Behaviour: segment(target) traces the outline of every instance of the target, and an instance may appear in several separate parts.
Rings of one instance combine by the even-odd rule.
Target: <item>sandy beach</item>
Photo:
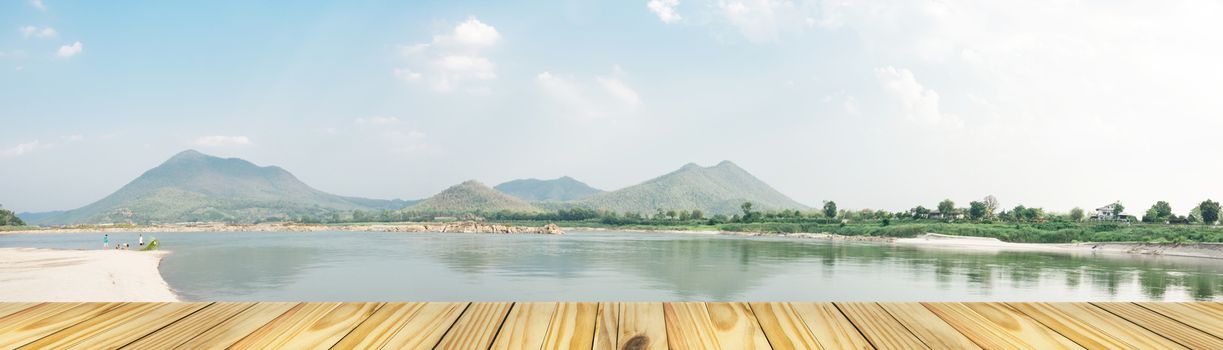
[[[1074,243],[1059,244],[1049,243],[1018,243],[1006,242],[993,238],[948,235],[932,233],[928,233],[919,237],[896,239],[892,243],[935,248],[960,249],[967,249],[989,251],[1040,251],[1047,252],[1136,254],[1145,255],[1158,255],[1199,258],[1223,259],[1223,244],[1197,243],[1187,244],[1130,242]]]
[[[178,299],[160,275],[158,269],[161,259],[169,252],[163,251],[146,252],[126,250],[67,250],[20,248],[0,248],[0,302],[12,302],[143,301],[154,302],[177,301]]]

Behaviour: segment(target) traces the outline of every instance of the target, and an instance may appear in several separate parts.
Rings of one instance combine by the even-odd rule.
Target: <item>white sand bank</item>
[[[1121,242],[1089,243],[1046,244],[1038,243],[1018,243],[1006,242],[993,238],[948,235],[932,233],[928,233],[919,237],[896,239],[893,243],[936,248],[961,249],[968,249],[988,251],[1030,251],[1063,252],[1105,253],[1124,254],[1157,255],[1199,258],[1223,259],[1223,244],[1201,243],[1183,244],[1161,243]]]
[[[168,252],[162,251],[146,252],[126,250],[68,250],[21,248],[0,248],[0,302],[21,302],[116,301],[177,301],[178,299],[162,278],[158,270],[159,263]]]

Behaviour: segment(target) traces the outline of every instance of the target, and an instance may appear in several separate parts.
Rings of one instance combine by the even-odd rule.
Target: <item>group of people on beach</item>
[[[117,243],[114,247],[114,249],[119,250],[126,250],[130,249],[130,243],[120,243],[122,244]],[[104,234],[103,241],[103,249],[110,249],[109,234]],[[143,234],[140,234],[138,240],[138,246],[143,248],[144,244]]]

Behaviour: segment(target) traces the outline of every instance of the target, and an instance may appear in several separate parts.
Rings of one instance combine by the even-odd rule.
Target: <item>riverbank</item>
[[[196,224],[136,225],[116,225],[112,226],[100,225],[69,227],[38,228],[34,229],[5,231],[0,234],[57,233],[108,233],[115,232],[148,233],[207,232],[315,232],[332,231],[355,232],[428,232],[453,233],[502,233],[525,234],[564,234],[565,230],[554,224],[535,227],[464,221],[459,222],[394,223],[380,224],[346,224],[336,225],[284,223],[240,224],[208,223]]]
[[[67,250],[24,248],[0,248],[0,302],[31,302],[132,301],[163,302],[179,300],[160,275],[158,267],[162,259],[168,252],[163,251],[101,250]]]
[[[893,243],[897,244],[941,248],[966,249],[996,251],[1022,251],[1111,253],[1128,254],[1173,256],[1218,259],[1223,259],[1223,244],[1201,243],[1148,243],[1138,242],[1068,243],[1064,244],[1050,243],[1018,243],[1006,242],[993,238],[948,235],[933,233],[928,233],[919,237],[894,239]]]

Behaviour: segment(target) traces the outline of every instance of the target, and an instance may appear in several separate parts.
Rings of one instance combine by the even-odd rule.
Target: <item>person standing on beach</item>
[[[144,246],[143,236],[141,233],[139,236],[139,243],[138,241],[139,246]]]
[[[108,234],[104,234],[104,243],[103,245],[104,249],[110,248],[109,247],[109,236]]]

